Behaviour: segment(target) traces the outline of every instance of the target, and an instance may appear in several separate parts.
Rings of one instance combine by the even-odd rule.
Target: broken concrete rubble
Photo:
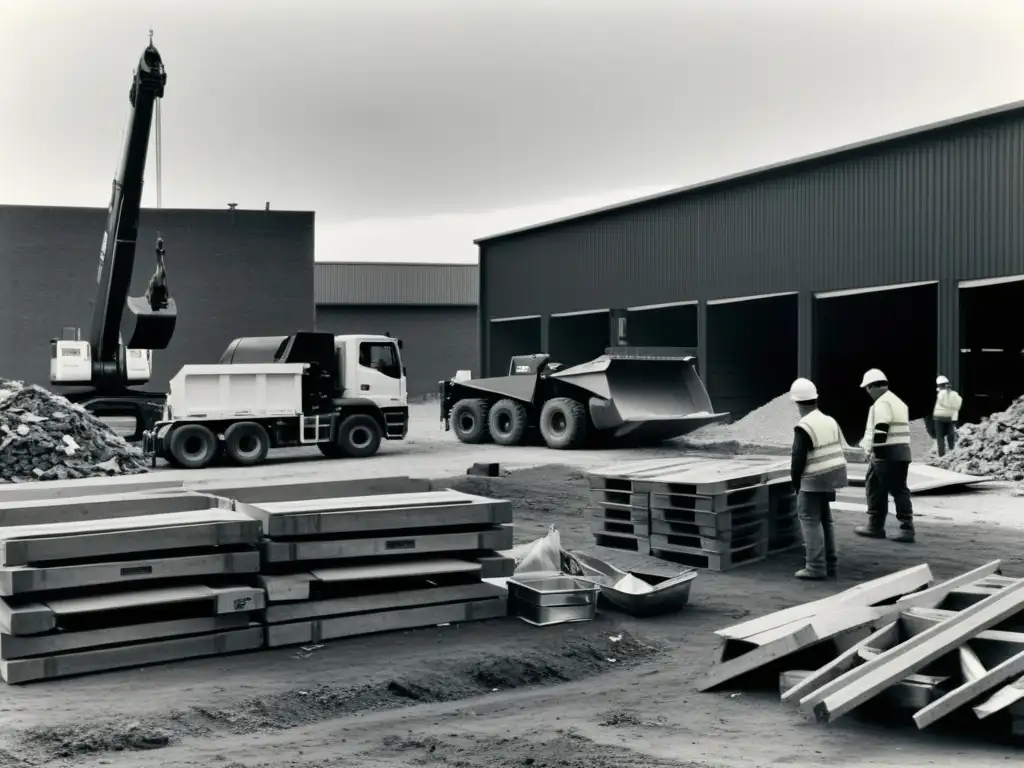
[[[57,479],[73,479],[100,476],[135,474],[147,471],[140,451],[130,445],[109,427],[77,405],[38,386],[0,379],[0,483],[23,482]]]
[[[984,419],[978,424],[964,424],[957,429],[957,445],[942,458],[934,457],[929,462],[935,466],[965,474],[971,474],[1018,482],[1024,480],[1024,395],[1013,402],[1007,410],[995,413]]]

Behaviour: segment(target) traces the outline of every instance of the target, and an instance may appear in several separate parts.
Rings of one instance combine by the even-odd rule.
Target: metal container
[[[510,598],[517,616],[529,623],[540,626],[591,620],[595,617],[601,587],[589,581],[568,576],[533,577],[512,578],[507,582]]]
[[[624,571],[594,557],[572,551],[571,555],[583,569],[582,578],[594,581],[600,587],[602,600],[625,613],[640,617],[657,615],[679,610],[688,602],[691,586],[698,573],[696,569],[689,569],[674,576],[668,577],[636,571]],[[651,592],[637,594],[620,591],[613,586],[628,574],[654,587]]]

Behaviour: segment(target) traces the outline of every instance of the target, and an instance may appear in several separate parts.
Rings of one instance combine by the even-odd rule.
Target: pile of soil
[[[930,462],[935,466],[961,473],[1017,482],[1024,480],[1024,395],[1013,402],[1007,410],[990,415],[977,424],[964,424],[957,429],[957,442],[954,449],[941,458],[936,456]]]
[[[141,452],[130,445],[103,422],[88,413],[80,406],[39,386],[0,379],[0,483],[11,483],[143,473],[147,471]]]

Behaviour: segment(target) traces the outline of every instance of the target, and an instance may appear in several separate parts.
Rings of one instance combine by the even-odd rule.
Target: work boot
[[[798,570],[794,575],[798,580],[817,581],[823,581],[827,578],[826,574],[819,573],[805,569]]]
[[[859,536],[870,538],[882,539],[886,537],[886,534],[884,528],[879,528],[869,524],[865,525],[854,527],[854,533]]]
[[[899,531],[893,534],[889,537],[891,541],[902,543],[914,543],[916,539],[915,530],[911,528],[900,528]]]

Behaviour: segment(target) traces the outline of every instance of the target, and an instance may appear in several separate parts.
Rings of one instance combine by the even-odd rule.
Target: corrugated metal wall
[[[317,311],[317,329],[337,334],[380,333],[387,332],[403,340],[402,356],[407,370],[409,395],[415,397],[437,392],[439,380],[450,378],[459,369],[476,369],[477,345],[477,312],[474,306],[318,306]]]
[[[153,379],[146,388],[160,390],[185,363],[216,362],[228,343],[237,336],[283,334],[315,326],[313,294],[314,218],[313,212],[168,210],[142,211],[132,295],[142,295],[155,266],[154,245],[158,229],[166,240],[169,288],[177,303],[179,315],[175,335],[168,350],[155,354]],[[78,325],[88,334],[100,246],[105,225],[106,209],[0,206],[0,307],[4,308],[0,331],[0,376],[49,385],[49,339],[60,335],[63,326]]]
[[[1024,273],[1024,118],[1020,110],[752,178],[481,243],[482,315],[491,318],[802,290],[825,290],[920,281],[970,279]]]
[[[421,305],[476,306],[478,299],[478,271],[476,265],[449,264],[347,263],[316,263],[316,301],[318,305]]]

